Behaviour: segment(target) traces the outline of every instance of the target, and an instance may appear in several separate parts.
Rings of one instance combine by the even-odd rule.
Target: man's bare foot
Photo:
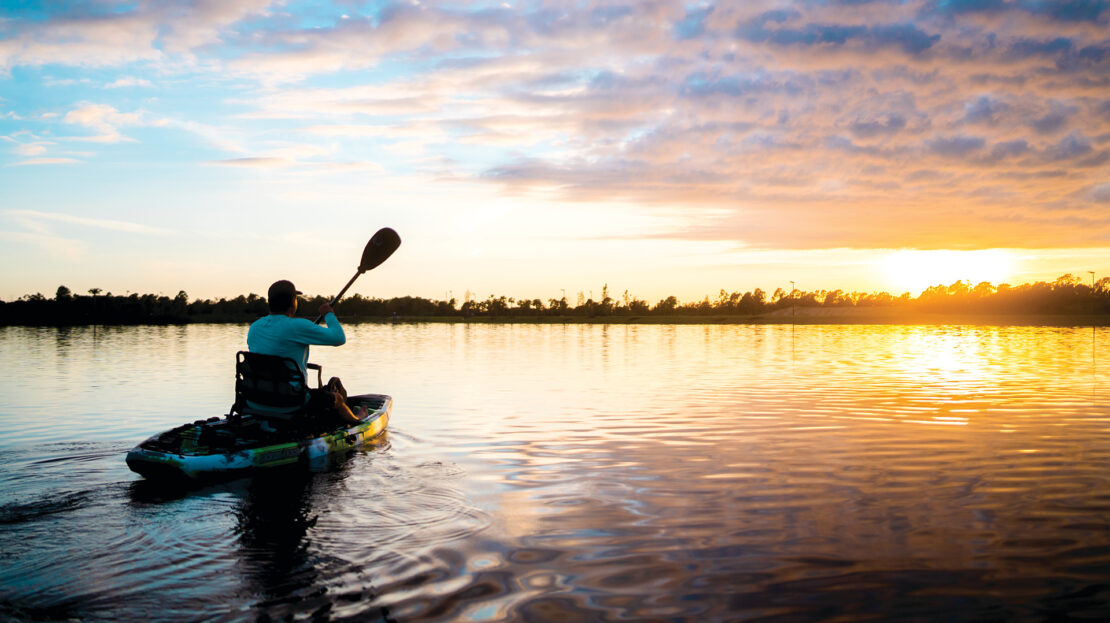
[[[336,395],[336,409],[341,418],[351,424],[360,424],[368,414],[367,408],[363,405],[360,406],[357,412],[353,412],[348,404],[341,397],[337,392]]]

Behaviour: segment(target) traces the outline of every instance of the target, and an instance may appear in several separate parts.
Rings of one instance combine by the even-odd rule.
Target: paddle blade
[[[375,268],[389,258],[400,245],[401,241],[399,235],[392,229],[387,227],[381,229],[373,235],[364,249],[358,271],[362,273]]]

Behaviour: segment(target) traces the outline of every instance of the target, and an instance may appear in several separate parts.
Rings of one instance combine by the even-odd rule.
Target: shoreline
[[[603,324],[618,325],[647,324],[694,325],[881,325],[936,326],[944,325],[1096,327],[1110,326],[1110,314],[1019,314],[952,312],[925,312],[892,308],[797,308],[796,310],[782,309],[769,313],[755,315],[735,314],[693,314],[626,316],[621,315],[601,316],[402,316],[380,317],[338,316],[343,324],[416,324],[425,323],[456,324]],[[249,324],[257,318],[225,318],[203,319],[165,318],[149,322],[107,323],[74,323],[0,324],[0,328],[17,326],[69,328],[82,327],[151,326],[181,326],[191,324]]]
[[[655,324],[688,325],[898,325],[916,326],[967,325],[1000,326],[1057,326],[1061,327],[1110,326],[1110,315],[1089,314],[1002,314],[937,313],[891,313],[866,314],[799,314],[795,316],[774,314],[748,315],[713,314],[693,316],[683,315],[608,317],[478,317],[466,318],[444,317],[404,317],[377,319],[340,319],[350,324],[373,323],[454,323],[477,324],[601,324],[622,325]]]

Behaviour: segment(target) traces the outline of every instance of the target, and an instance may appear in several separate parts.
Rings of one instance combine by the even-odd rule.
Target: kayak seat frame
[[[275,420],[290,421],[305,413],[304,407],[308,390],[307,382],[296,361],[288,358],[239,350],[236,355],[235,401],[230,410],[230,415],[249,415]],[[317,370],[317,387],[321,386],[322,367],[316,364],[308,364],[307,368]],[[276,409],[288,410],[288,412],[276,412],[265,409],[252,408],[248,402]]]

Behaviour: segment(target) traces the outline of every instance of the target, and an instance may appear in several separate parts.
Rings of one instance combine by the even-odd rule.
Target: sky
[[[0,2],[0,300],[68,288],[212,298],[264,292],[275,279],[288,278],[308,293],[333,294],[352,276],[365,241],[380,227],[394,227],[404,242],[393,258],[359,280],[351,291],[371,296],[560,298],[628,292],[651,302],[672,294],[684,301],[754,288],[906,292],[960,280],[1018,284],[1073,273],[1085,280],[1110,276],[1110,0],[813,0],[802,2],[539,1],[441,2],[212,0]]]

